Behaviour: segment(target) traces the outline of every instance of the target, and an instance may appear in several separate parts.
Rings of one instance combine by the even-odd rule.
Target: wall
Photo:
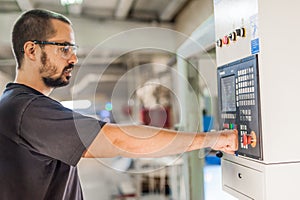
[[[2,94],[4,90],[7,83],[13,81],[12,79],[2,72],[0,70],[0,94]]]
[[[175,30],[187,35],[191,35],[194,30],[198,27],[205,21],[213,14],[213,0],[192,0],[177,17],[175,21]]]

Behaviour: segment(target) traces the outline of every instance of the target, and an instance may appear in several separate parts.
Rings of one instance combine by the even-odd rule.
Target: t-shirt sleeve
[[[31,101],[29,105],[24,110],[19,127],[18,133],[21,139],[22,144],[31,151],[33,151],[61,161],[65,163],[73,166],[77,164],[85,150],[88,148],[105,123],[94,118],[85,116],[64,107],[59,103],[47,97],[38,97]]]

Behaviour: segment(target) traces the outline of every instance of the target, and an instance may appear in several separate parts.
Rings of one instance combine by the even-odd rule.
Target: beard
[[[73,68],[75,66],[72,64],[70,64],[63,69],[62,72],[58,78],[52,78],[51,75],[56,73],[57,69],[57,67],[53,65],[50,64],[48,59],[47,58],[47,54],[44,52],[42,52],[41,60],[42,66],[40,70],[40,74],[41,73],[47,72],[48,75],[41,78],[46,86],[53,88],[62,87],[68,85],[70,81],[69,81],[71,77],[70,76],[66,76],[66,80],[64,80],[63,76],[65,76],[64,73],[68,70]],[[48,64],[47,62],[48,60]]]
[[[69,84],[69,81],[65,81],[61,78],[63,77],[56,78],[56,79],[49,77],[43,77],[42,79],[46,86],[53,88],[61,87],[65,86]]]

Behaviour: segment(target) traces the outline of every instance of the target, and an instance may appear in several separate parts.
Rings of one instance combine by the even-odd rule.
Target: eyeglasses
[[[63,43],[48,41],[44,41],[34,40],[32,42],[36,43],[34,44],[48,45],[52,45],[61,46],[63,47],[59,48],[61,55],[62,58],[66,59],[70,59],[73,54],[77,55],[76,54],[79,47],[77,46],[79,45],[69,43],[67,42]]]

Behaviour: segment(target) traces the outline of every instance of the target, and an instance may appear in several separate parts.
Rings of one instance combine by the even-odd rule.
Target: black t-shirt
[[[86,148],[89,146],[105,123],[89,117],[82,115],[64,107],[60,103],[25,85],[13,83],[9,83],[0,100],[0,199],[3,200],[47,200],[78,200],[83,199],[81,188],[76,166]]]

